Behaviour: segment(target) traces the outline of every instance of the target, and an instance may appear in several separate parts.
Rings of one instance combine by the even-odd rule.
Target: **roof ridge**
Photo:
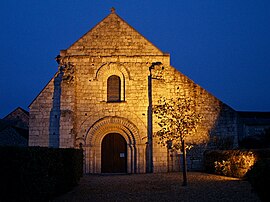
[[[157,48],[161,53],[166,54],[162,51],[150,41],[142,34],[138,31],[126,21],[121,17],[117,14],[115,13],[114,13],[116,16],[124,22],[132,29],[141,36],[148,42],[156,48]]]
[[[1,119],[5,119],[6,118],[13,113],[18,110],[21,110],[28,115],[29,115],[29,112],[25,110],[21,107],[18,107],[16,108],[9,113],[4,117]]]
[[[114,16],[115,17],[119,19],[121,21],[128,27],[132,30],[137,34],[142,37],[145,41],[155,49],[156,49],[157,53],[160,54],[166,54],[166,53],[162,51],[150,41],[145,37],[138,31],[128,23],[121,17],[116,13],[114,8],[112,8],[111,11],[111,13],[109,14],[99,22],[93,27],[89,30],[73,43],[66,49],[64,51],[72,50],[72,49],[76,43],[79,43],[81,39],[83,39],[85,37],[94,30],[105,21],[109,18]]]

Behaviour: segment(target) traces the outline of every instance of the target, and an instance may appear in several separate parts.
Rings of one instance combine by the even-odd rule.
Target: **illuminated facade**
[[[149,83],[148,78],[150,65],[155,62],[161,62],[164,69],[163,74],[164,80],[153,80],[152,92],[153,104],[157,103],[160,96],[173,97],[178,90],[182,97],[193,97],[197,103],[195,107],[204,117],[197,132],[188,142],[198,143],[200,149],[192,151],[189,163],[190,167],[195,166],[195,160],[200,161],[201,153],[205,147],[215,147],[218,139],[229,139],[233,146],[237,145],[237,119],[236,112],[170,65],[170,58],[169,54],[164,53],[156,47],[122,19],[113,10],[110,14],[67,49],[60,52],[60,55],[56,58],[59,64],[59,70],[30,105],[30,129],[29,146],[43,146],[67,148],[68,147],[83,148],[85,155],[85,173],[115,172],[143,173],[147,170],[148,128],[148,112],[149,98],[148,89]],[[153,158],[154,172],[179,171],[179,152],[170,152],[164,147],[159,146],[154,138],[153,145]],[[153,116],[153,132],[159,129]],[[157,72],[154,68],[153,75]]]

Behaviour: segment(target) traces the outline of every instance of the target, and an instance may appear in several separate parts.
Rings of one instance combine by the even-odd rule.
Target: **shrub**
[[[257,160],[261,159],[270,158],[270,148],[266,148],[268,149],[253,149],[249,151],[252,151],[256,156]]]
[[[80,178],[82,175],[82,151],[74,149],[58,149],[35,147],[22,148],[10,147],[0,147],[0,170],[1,176],[0,199],[13,201],[18,200],[24,200],[31,201],[43,199],[45,201],[59,194],[69,190],[78,183]]]
[[[234,150],[216,150],[212,151],[208,151],[204,153],[204,167],[206,172],[219,174],[234,177],[243,177],[250,167],[255,163],[256,155],[252,152],[248,151]]]
[[[209,173],[215,173],[215,161],[220,161],[227,160],[229,158],[229,154],[221,150],[207,150],[209,151],[205,151],[204,154],[203,158],[204,170]]]
[[[249,181],[254,189],[258,194],[258,195],[262,201],[269,201],[270,194],[269,190],[270,184],[270,159],[263,159],[258,161],[257,161],[251,169],[251,170],[248,171],[246,175],[247,180]]]
[[[236,177],[240,178],[244,177],[247,172],[255,162],[255,157],[253,153],[251,152],[236,152],[239,154],[230,156],[226,161],[224,160],[220,162],[221,161],[215,161],[215,170],[217,174],[219,174],[227,176]]]

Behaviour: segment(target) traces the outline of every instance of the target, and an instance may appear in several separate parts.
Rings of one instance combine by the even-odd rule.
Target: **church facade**
[[[194,98],[197,104],[193,107],[204,117],[196,133],[187,141],[196,144],[198,148],[205,148],[214,147],[218,144],[218,140],[230,140],[233,146],[237,145],[237,113],[231,108],[222,102],[170,65],[170,56],[160,50],[129,25],[112,10],[110,14],[68,48],[61,51],[56,59],[59,64],[59,70],[30,105],[29,136],[29,146],[36,146],[70,148],[80,148],[84,150],[84,165],[85,173],[145,173],[149,165],[149,132],[151,125],[149,121],[149,104],[150,94],[153,105],[157,104],[158,99],[162,96],[169,98],[177,96]],[[155,136],[153,142],[153,164],[154,172],[179,171],[180,152],[171,152],[165,147],[158,145]],[[149,79],[149,66],[154,77],[158,74],[162,65],[163,79]],[[160,129],[153,114],[153,134]],[[201,156],[203,149],[199,150],[197,157]],[[149,90],[150,82],[152,86]]]

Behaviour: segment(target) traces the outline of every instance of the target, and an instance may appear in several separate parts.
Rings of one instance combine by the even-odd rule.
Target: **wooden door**
[[[127,144],[125,140],[120,134],[114,133],[110,133],[105,136],[102,141],[101,156],[101,169],[102,173],[126,173],[127,171]]]

